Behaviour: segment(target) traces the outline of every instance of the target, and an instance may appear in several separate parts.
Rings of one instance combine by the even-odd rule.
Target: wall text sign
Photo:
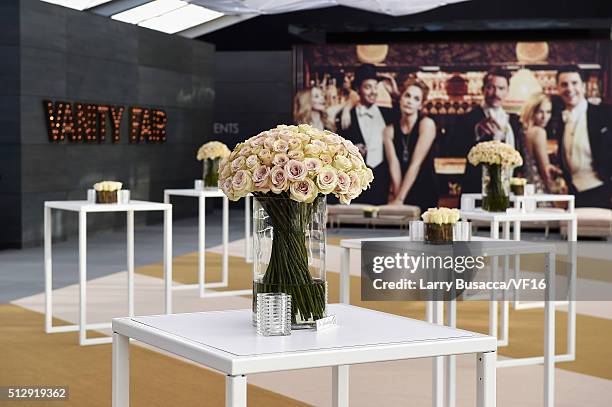
[[[120,106],[66,102],[45,100],[43,102],[47,124],[49,141],[53,143],[69,142],[74,143],[105,143],[107,136],[107,123],[110,123],[110,138],[113,143],[119,143],[121,138],[120,126],[125,112],[125,106]],[[129,122],[129,143],[162,143],[166,141],[166,132],[167,116],[165,111],[161,109],[137,107],[130,107],[127,114]]]

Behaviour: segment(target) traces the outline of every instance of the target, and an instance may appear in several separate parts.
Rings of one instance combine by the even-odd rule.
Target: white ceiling
[[[106,16],[114,19],[171,34],[178,34],[186,37],[193,38],[261,14],[272,14],[336,6],[340,5],[395,16],[414,14],[449,4],[469,0],[303,0],[142,0],[40,0],[50,3]]]

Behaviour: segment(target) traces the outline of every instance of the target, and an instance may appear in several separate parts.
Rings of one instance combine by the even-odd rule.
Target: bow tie
[[[369,110],[364,109],[360,109],[359,113],[358,111],[359,116],[368,116],[369,118],[373,118],[373,113]]]

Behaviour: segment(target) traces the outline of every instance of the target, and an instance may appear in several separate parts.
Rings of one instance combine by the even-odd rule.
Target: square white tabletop
[[[229,374],[245,374],[261,372],[413,358],[468,353],[496,351],[496,339],[486,335],[343,304],[330,304],[327,314],[336,315],[338,325],[323,331],[294,330],[290,336],[265,337],[258,335],[251,322],[251,309],[124,318],[113,319],[113,331],[190,359]]]
[[[170,195],[183,196],[198,197],[202,196],[207,197],[226,197],[222,190],[217,188],[201,189],[196,189],[192,188],[190,189],[165,189],[163,194]]]
[[[154,211],[171,209],[173,205],[157,202],[132,200],[128,203],[93,203],[86,200],[75,200],[73,201],[68,200],[64,201],[45,201],[45,207],[48,208],[56,209],[79,212],[111,212],[134,211]]]
[[[554,220],[563,221],[571,221],[576,219],[576,213],[555,211],[543,209],[538,209],[532,212],[521,212],[520,210],[512,208],[505,212],[494,212],[486,211],[481,208],[478,208],[473,210],[460,210],[461,218],[464,220],[475,220],[496,221],[500,222],[509,221],[550,221]]]

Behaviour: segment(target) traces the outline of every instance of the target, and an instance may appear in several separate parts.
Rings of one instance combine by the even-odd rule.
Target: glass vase
[[[315,327],[315,321],[326,316],[327,290],[325,271],[326,213],[325,197],[320,195],[311,203],[298,202],[290,199],[285,195],[255,195],[253,213],[254,248],[253,285],[253,323],[256,319],[258,293],[285,293],[291,295],[291,329],[307,329]]]
[[[497,164],[482,165],[482,207],[485,211],[496,212],[505,212],[509,205],[510,201],[509,197],[510,193],[510,178],[511,168]]]
[[[453,224],[447,223],[448,224],[425,223],[425,228],[424,239],[425,243],[432,244],[453,244]]]
[[[218,188],[219,166],[220,158],[213,159],[203,159],[203,178],[204,188]]]

